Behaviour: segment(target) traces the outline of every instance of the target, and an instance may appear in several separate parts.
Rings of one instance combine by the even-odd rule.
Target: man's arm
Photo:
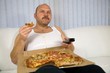
[[[10,54],[11,59],[14,64],[17,64],[18,58],[18,54],[19,54],[23,53],[25,46],[26,40],[29,33],[31,32],[32,28],[27,26],[24,26],[20,28],[19,33],[16,38],[14,44],[13,49]]]
[[[68,38],[66,35],[59,26],[55,25],[55,26],[60,33],[61,33],[61,38],[62,36],[63,41],[67,40]],[[73,51],[74,51],[74,46],[71,42],[70,44],[63,43],[62,46],[64,46],[64,47]]]
[[[25,41],[21,39],[20,35],[18,33],[18,36],[16,37],[13,49],[10,55],[11,59],[14,64],[17,64],[18,56],[18,54],[22,53],[24,51]]]

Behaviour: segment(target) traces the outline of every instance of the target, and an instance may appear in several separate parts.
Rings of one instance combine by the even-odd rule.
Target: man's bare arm
[[[24,51],[25,41],[21,39],[20,35],[18,33],[18,36],[16,37],[13,49],[10,55],[11,59],[14,64],[17,64],[18,56],[18,54],[22,53]]]
[[[31,32],[32,28],[25,25],[26,26],[21,27],[19,31],[19,33],[16,38],[14,44],[12,52],[10,54],[11,59],[14,64],[17,64],[18,59],[18,55],[22,53],[24,50],[27,38],[29,33]]]
[[[56,29],[60,31],[62,39],[63,39],[63,41],[67,40],[68,38],[66,35],[59,26],[55,25],[56,28],[58,28]],[[74,51],[74,45],[72,43],[68,44],[63,43],[63,46],[66,47],[66,48],[71,50]]]

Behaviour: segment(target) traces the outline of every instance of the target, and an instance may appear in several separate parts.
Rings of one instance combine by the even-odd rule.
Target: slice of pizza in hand
[[[28,23],[25,23],[25,25],[29,27],[33,27],[34,25],[34,23],[32,22]]]

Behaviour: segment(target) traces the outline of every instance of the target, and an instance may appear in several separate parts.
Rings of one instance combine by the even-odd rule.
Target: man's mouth
[[[49,21],[49,18],[48,17],[44,17],[41,19],[48,19]]]

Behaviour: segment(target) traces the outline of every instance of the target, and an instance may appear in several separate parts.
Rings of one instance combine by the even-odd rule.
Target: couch
[[[68,37],[73,37],[75,38],[75,42],[73,42],[73,43],[75,47],[75,48],[74,52],[79,55],[87,59],[92,61],[96,64],[100,66],[104,69],[106,73],[110,73],[110,62],[109,64],[110,60],[110,26],[90,26],[86,27],[82,27],[71,29],[73,28],[65,30],[64,31]],[[17,36],[18,30],[20,28],[0,28],[0,73],[17,73],[17,66],[12,63],[10,59],[10,53],[12,49],[13,44],[16,34]]]

